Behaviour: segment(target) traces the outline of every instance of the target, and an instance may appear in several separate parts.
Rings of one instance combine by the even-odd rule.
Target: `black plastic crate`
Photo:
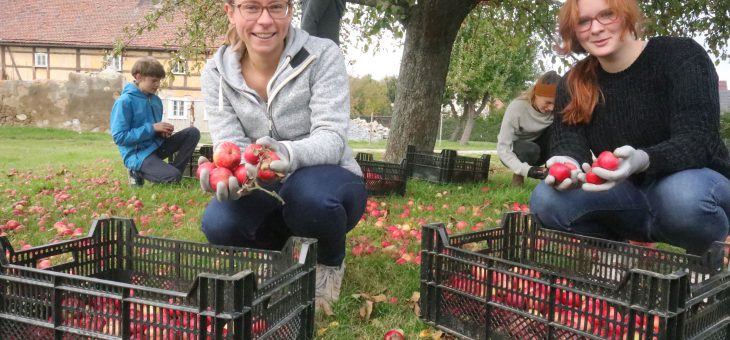
[[[196,174],[198,166],[198,160],[200,156],[205,156],[208,160],[212,161],[213,155],[213,145],[202,145],[194,151],[188,164],[183,172],[183,177],[196,178]]]
[[[370,195],[381,196],[394,193],[403,196],[405,195],[407,180],[406,169],[404,162],[400,164],[391,163],[379,161],[374,161],[372,154],[364,153],[358,153],[355,158],[360,166],[367,191]]]
[[[492,156],[484,154],[479,158],[459,156],[455,150],[444,149],[439,153],[420,152],[415,150],[415,146],[409,145],[407,149],[406,165],[408,176],[442,184],[449,183],[479,182],[488,180],[490,160]]]
[[[89,236],[19,251],[14,250],[5,237],[0,237],[0,340],[68,339],[308,339],[313,338],[316,240],[291,237],[281,251],[275,251],[219,246],[138,235],[132,219],[111,218],[94,221]],[[52,256],[54,265],[45,269],[37,269],[37,263]]]
[[[656,339],[730,339],[730,278],[727,265],[723,263],[730,245],[718,242],[703,256],[690,255],[548,230],[540,228],[529,213],[508,213],[503,217],[501,228],[449,236],[442,224],[424,225],[422,229],[421,278],[421,317],[426,323],[456,336],[468,339],[623,339],[649,340]]]

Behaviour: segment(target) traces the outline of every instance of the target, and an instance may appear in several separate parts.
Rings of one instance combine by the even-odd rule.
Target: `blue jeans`
[[[561,192],[541,182],[533,192],[530,201],[530,208],[544,227],[557,230],[614,240],[633,240],[647,242],[663,242],[682,247],[692,254],[701,254],[709,248],[713,241],[723,241],[728,234],[730,205],[730,180],[709,168],[683,170],[659,179],[646,180],[638,185],[628,180],[618,183],[613,189],[603,192],[588,192],[578,189]]]
[[[289,236],[309,237],[318,239],[318,263],[330,266],[339,266],[345,258],[346,235],[359,221],[365,209],[367,195],[362,178],[339,166],[333,165],[321,165],[298,169],[283,182],[275,185],[271,188],[278,193],[286,203],[282,206],[276,199],[258,190],[238,200],[221,202],[214,197],[205,210],[202,220],[202,230],[211,244],[269,249],[281,249]]]

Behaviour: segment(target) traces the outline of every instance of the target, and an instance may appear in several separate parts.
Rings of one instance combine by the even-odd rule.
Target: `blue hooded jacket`
[[[161,99],[156,95],[146,95],[132,83],[127,83],[124,88],[120,97],[115,101],[111,113],[110,123],[113,140],[117,144],[125,165],[128,169],[139,170],[145,158],[157,149],[163,142],[163,138],[154,131],[153,125],[161,121],[163,108]]]

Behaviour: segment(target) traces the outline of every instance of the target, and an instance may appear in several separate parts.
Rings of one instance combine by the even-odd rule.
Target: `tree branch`
[[[490,96],[488,91],[486,91],[483,96],[482,99],[481,103],[479,107],[476,112],[476,116],[480,116],[486,105]]]
[[[453,115],[456,117],[458,116],[458,113],[456,108],[453,102],[453,101],[450,100],[448,104],[450,107]]]

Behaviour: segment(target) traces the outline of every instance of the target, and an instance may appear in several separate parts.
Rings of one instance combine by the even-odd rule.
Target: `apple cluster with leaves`
[[[283,174],[273,171],[270,167],[271,162],[279,159],[278,155],[268,148],[258,144],[253,143],[248,145],[243,155],[239,146],[234,143],[227,141],[223,141],[218,147],[213,155],[213,162],[208,161],[199,164],[196,173],[197,178],[200,179],[201,171],[205,168],[209,173],[209,181],[210,187],[215,189],[220,182],[227,186],[230,177],[235,176],[240,186],[240,193],[249,192],[255,190],[260,190],[270,195],[278,200],[283,204],[284,202],[279,195],[274,192],[263,188],[258,181],[270,182],[284,178]],[[241,163],[242,158],[248,164],[255,166],[257,170],[255,177],[250,177],[246,165]]]

